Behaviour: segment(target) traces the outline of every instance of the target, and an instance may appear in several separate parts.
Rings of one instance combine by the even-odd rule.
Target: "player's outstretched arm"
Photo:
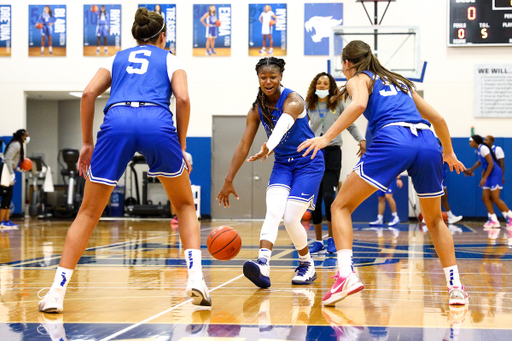
[[[258,112],[258,108],[250,110],[247,116],[245,130],[241,140],[237,146],[225,179],[224,184],[216,199],[219,200],[219,205],[224,205],[224,207],[230,207],[229,197],[232,193],[238,200],[239,198],[235,191],[233,184],[233,181],[237,173],[247,156],[251,147],[258,129],[260,121]]]
[[[448,127],[443,117],[430,105],[413,90],[412,91],[412,96],[418,110],[422,117],[430,122],[433,126],[435,131],[441,142],[443,149],[443,161],[449,165],[451,171],[455,170],[458,174],[466,169],[466,168],[457,158],[453,150],[451,139]]]

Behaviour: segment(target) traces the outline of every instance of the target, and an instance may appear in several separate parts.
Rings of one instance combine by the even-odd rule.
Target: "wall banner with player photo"
[[[12,19],[11,12],[11,5],[0,5],[0,56],[11,56],[11,17]]]
[[[176,4],[140,4],[139,7],[146,7],[149,11],[153,11],[159,13],[163,17],[167,27],[166,30],[166,42],[165,49],[171,51],[176,56]]]
[[[329,42],[332,26],[339,26],[343,24],[343,3],[305,3],[305,10],[304,33],[304,55],[329,55]]]
[[[231,56],[231,4],[193,4],[193,56]]]
[[[249,4],[249,56],[285,56],[287,48],[287,4],[273,4]]]
[[[66,35],[67,29],[67,14],[66,5],[29,5],[29,56],[66,56],[66,47],[67,39]]]
[[[84,45],[83,56],[110,56],[114,55],[121,50],[121,5],[111,5],[96,4],[92,5],[84,5]]]

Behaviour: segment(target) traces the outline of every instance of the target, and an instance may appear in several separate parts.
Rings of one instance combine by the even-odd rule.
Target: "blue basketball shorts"
[[[395,181],[397,176],[406,170],[411,178],[415,189],[420,198],[432,198],[444,195],[442,184],[442,171],[443,165],[442,154],[433,132],[429,130],[417,130],[418,136],[414,135],[409,128],[400,126],[388,126],[377,131],[372,142],[358,164],[354,167],[353,171],[369,184],[384,192]]]
[[[315,209],[316,196],[324,174],[324,159],[322,153],[318,153],[312,161],[309,156],[299,158],[275,160],[267,190],[273,187],[281,187],[289,190],[288,200],[309,204],[309,208]]]
[[[51,37],[52,35],[52,26],[48,25],[44,25],[41,31],[41,35],[43,36],[47,36]]]
[[[378,191],[378,195],[379,197],[383,197],[387,194],[393,194],[396,186],[396,181],[392,181],[392,182],[384,193],[384,191]]]
[[[159,106],[149,106],[136,108],[125,106],[117,106],[109,109],[106,115],[97,136],[97,140],[91,161],[88,176],[92,182],[115,186],[124,172],[127,165],[137,151],[144,156],[149,167],[148,176],[179,177],[186,168],[185,162],[171,114],[168,110]]]
[[[108,35],[108,29],[107,25],[97,25],[96,32],[97,37],[107,37]]]
[[[489,189],[492,191],[498,190],[499,189],[503,189],[503,174],[501,168],[495,164],[491,173],[487,178],[485,183],[483,189]],[[485,170],[482,171],[485,172]]]

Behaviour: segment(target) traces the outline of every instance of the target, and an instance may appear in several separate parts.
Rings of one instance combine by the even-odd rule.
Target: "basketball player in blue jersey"
[[[113,190],[135,152],[140,152],[145,158],[149,166],[148,176],[158,177],[179,217],[179,231],[185,254],[188,271],[188,284],[185,291],[192,299],[192,304],[210,306],[211,300],[203,276],[201,266],[200,233],[188,172],[189,166],[185,158],[186,138],[190,113],[190,103],[188,94],[187,75],[180,61],[168,51],[164,50],[165,44],[166,26],[162,16],[143,7],[137,10],[132,28],[132,34],[139,46],[121,51],[109,59],[107,65],[99,69],[84,91],[81,103],[83,145],[78,163],[79,174],[87,176],[82,205],[68,232],[59,266],[52,286],[47,294],[39,303],[39,310],[45,312],[62,312],[65,292],[74,269],[85,249],[91,234],[99,220]],[[93,143],[93,126],[95,99],[105,92],[110,86],[111,94],[104,111],[105,117],[97,138],[96,148]],[[173,122],[173,116],[169,108],[171,93],[176,97],[176,129]]]
[[[109,22],[109,15],[107,14],[106,7],[103,5],[101,5],[97,20],[97,26],[96,30],[97,40],[97,49],[96,53],[99,54],[100,52],[100,48],[101,38],[103,38],[104,44],[104,53],[108,55],[108,44]]]
[[[484,139],[479,135],[472,135],[469,142],[470,147],[475,148],[478,159],[474,166],[466,170],[464,174],[472,176],[475,169],[482,165],[482,175],[479,186],[483,188],[482,199],[488,212],[489,220],[483,226],[485,230],[490,230],[494,228],[500,228],[501,225],[494,211],[493,202],[500,209],[507,222],[507,229],[512,229],[512,212],[500,197],[500,193],[503,188],[503,172],[497,157],[491,146],[484,143]]]
[[[42,23],[43,26],[41,30],[41,54],[45,54],[45,39],[47,36],[48,40],[49,53],[53,55],[52,46],[52,34],[53,32],[52,27],[55,23],[55,19],[51,10],[50,6],[45,6],[42,13],[38,19],[36,23]]]
[[[384,68],[373,54],[369,45],[362,41],[356,40],[347,44],[341,53],[343,72],[347,78],[347,83],[341,90],[340,95],[343,99],[352,98],[351,102],[337,121],[323,136],[308,140],[301,144],[298,150],[305,156],[311,153],[312,157],[358,118],[362,113],[368,120],[368,128],[375,138],[343,185],[331,208],[334,237],[338,253],[338,272],[333,286],[323,298],[323,305],[331,306],[347,296],[361,291],[364,287],[353,269],[352,256],[353,236],[351,214],[362,202],[377,190],[385,191],[401,172],[407,170],[420,200],[421,209],[446,276],[450,305],[465,305],[468,301],[468,296],[460,280],[456,261],[452,236],[442,218],[441,205],[441,197],[444,192],[441,184],[443,161],[458,173],[466,168],[458,160],[453,150],[447,125],[442,116],[415,92],[413,83],[402,76]],[[443,154],[440,150],[434,133],[430,129],[432,123],[443,147]]]
[[[276,239],[280,222],[283,218],[285,227],[299,255],[299,264],[291,284],[311,284],[317,277],[308,247],[307,234],[300,221],[307,208],[314,208],[315,200],[324,172],[324,161],[321,153],[314,158],[303,158],[297,151],[298,144],[315,136],[308,124],[307,112],[304,101],[298,94],[289,89],[282,87],[281,84],[285,63],[283,59],[270,57],[260,59],[256,66],[259,83],[259,90],[257,98],[248,113],[244,134],[235,151],[222,189],[217,197],[220,205],[230,206],[229,197],[231,193],[238,199],[233,183],[233,179],[247,157],[260,123],[263,125],[268,137],[268,142],[264,143],[259,152],[246,161],[264,160],[274,151],[275,161],[268,185],[266,196],[267,211],[260,235],[260,248],[257,262],[247,261],[243,268],[244,275],[260,288],[267,288],[271,286],[269,265],[272,249]]]
[[[217,36],[218,32],[218,27],[215,25],[218,19],[216,13],[216,5],[210,5],[208,12],[203,15],[200,20],[202,24],[206,27],[206,55],[216,54],[214,49],[215,45],[215,40]]]

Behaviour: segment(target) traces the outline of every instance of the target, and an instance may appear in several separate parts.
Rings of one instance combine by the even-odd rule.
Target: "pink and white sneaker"
[[[512,219],[509,217],[506,218],[507,223],[506,228],[508,229],[512,229]]]
[[[465,305],[469,303],[468,296],[469,295],[465,292],[465,288],[464,285],[459,286],[454,286],[451,288],[447,288],[449,293],[449,305]]]
[[[500,228],[501,226],[499,222],[498,221],[494,221],[490,219],[483,225],[485,231],[489,230],[493,228]]]
[[[338,271],[335,276],[330,276],[335,278],[335,282],[329,291],[325,295],[322,300],[322,305],[327,306],[334,306],[338,302],[342,300],[348,296],[359,292],[364,289],[364,286],[359,279],[356,273],[352,272],[349,276],[345,278],[340,276]]]

